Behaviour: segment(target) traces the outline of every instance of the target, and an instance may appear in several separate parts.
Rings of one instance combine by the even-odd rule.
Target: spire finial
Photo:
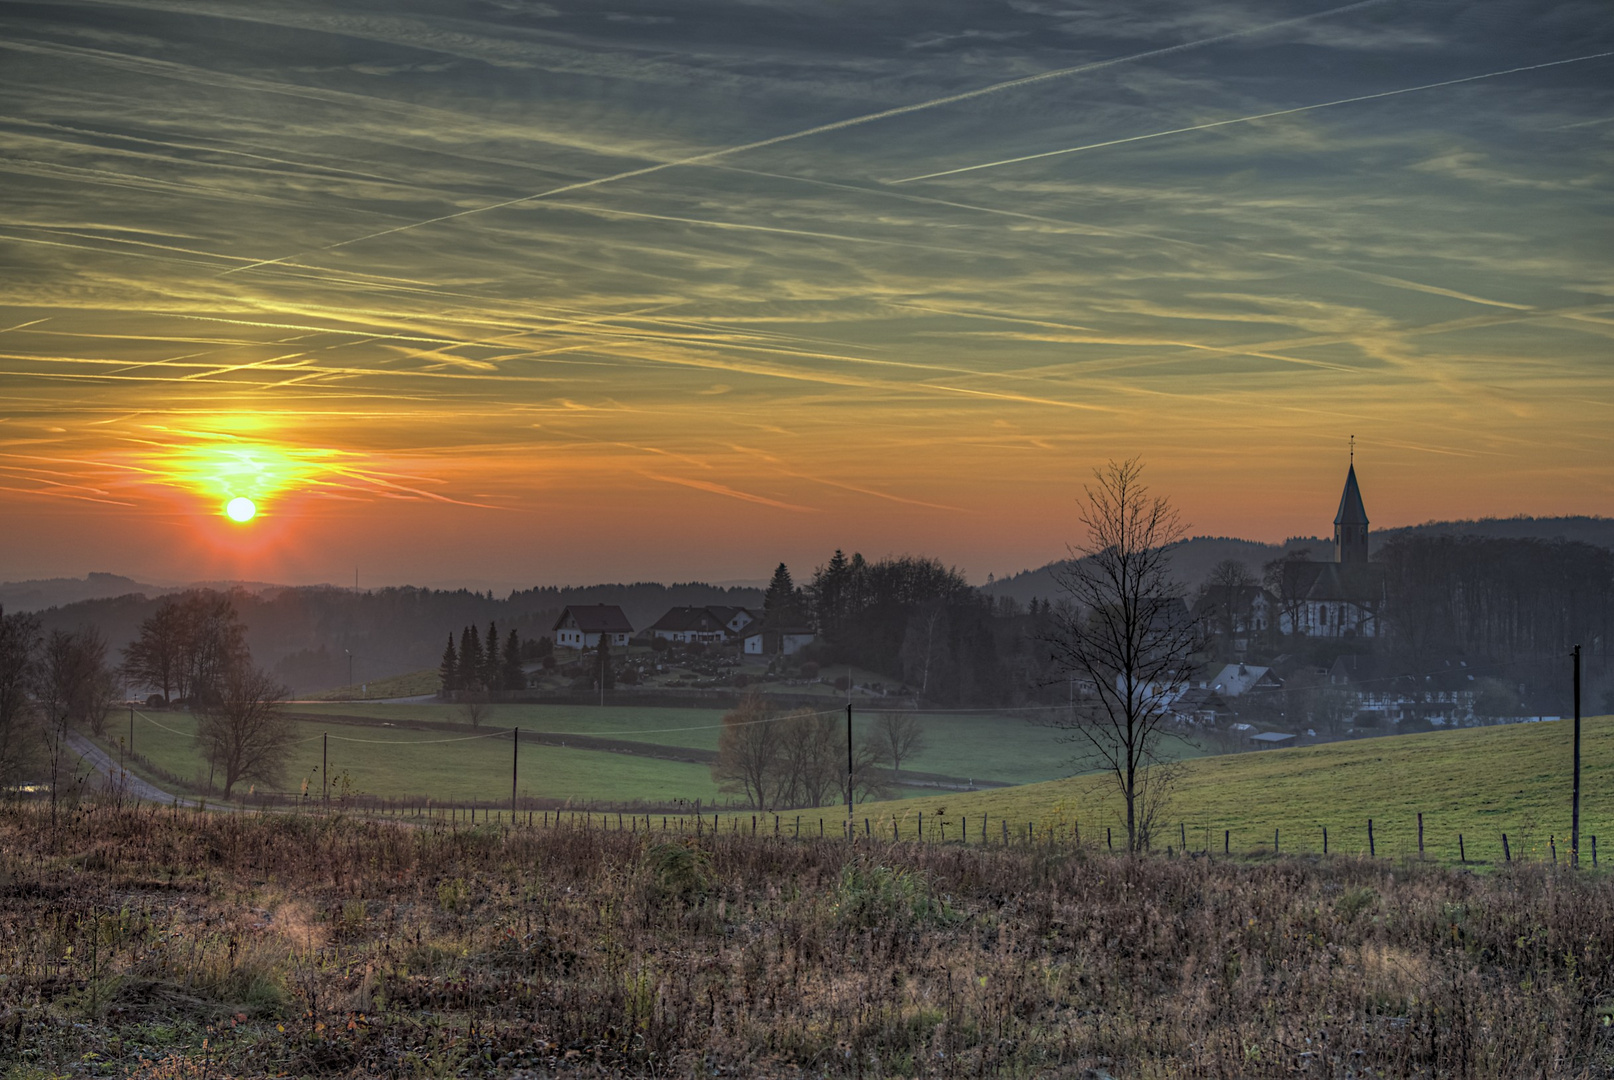
[[[1354,466],[1354,443],[1355,437],[1353,433],[1350,437],[1350,464]]]

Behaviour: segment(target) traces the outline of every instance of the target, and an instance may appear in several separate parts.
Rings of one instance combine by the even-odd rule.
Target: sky
[[[511,587],[596,581],[764,579],[781,559],[804,578],[834,550],[935,555],[977,581],[1046,563],[1081,541],[1077,504],[1096,467],[1135,456],[1194,533],[1268,539],[1329,534],[1351,447],[1374,526],[1488,516],[1614,513],[1614,232],[1614,16],[1606,2],[1177,0],[688,0],[636,3],[516,0],[131,0],[3,3],[0,20],[0,578],[77,576],[94,569],[165,582],[215,578]],[[239,496],[258,508],[245,525],[222,513]]]

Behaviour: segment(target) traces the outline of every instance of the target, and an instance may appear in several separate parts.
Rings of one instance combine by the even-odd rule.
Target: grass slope
[[[1417,814],[1423,813],[1428,857],[1456,861],[1461,831],[1470,861],[1502,861],[1501,833],[1507,832],[1514,858],[1550,859],[1550,839],[1555,836],[1564,858],[1570,823],[1571,723],[1561,721],[1397,736],[1301,748],[1205,758],[1185,763],[1181,780],[1157,835],[1157,846],[1178,845],[1184,829],[1191,849],[1222,850],[1224,829],[1234,852],[1271,851],[1276,828],[1285,852],[1321,851],[1323,827],[1328,827],[1331,853],[1367,853],[1367,820],[1372,817],[1379,856],[1417,854]],[[1017,835],[1033,822],[1041,836],[1051,831],[1068,836],[1078,824],[1085,842],[1103,842],[1104,828],[1122,829],[1121,804],[1110,777],[1090,775],[1053,782],[963,795],[937,796],[859,807],[858,815],[914,835],[918,813],[928,814],[927,833],[939,834],[938,818],[950,821],[949,836],[958,836],[958,818],[968,815],[971,840],[979,838],[981,814],[988,816],[988,837],[1001,842],[1003,819]],[[1587,718],[1583,730],[1582,838],[1597,834],[1614,846],[1614,717]]]

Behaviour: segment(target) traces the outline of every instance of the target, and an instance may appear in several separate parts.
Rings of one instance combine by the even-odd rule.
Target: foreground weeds
[[[47,814],[25,807],[0,810],[0,1077],[634,1076],[1599,1077],[1614,1077],[1614,888],[1609,879],[1531,867],[1480,877],[1438,868],[1358,861],[1272,860],[1251,866],[1198,859],[1125,859],[1053,852],[718,836],[667,838],[620,832],[493,828],[457,831],[289,815],[252,816],[93,807],[77,810],[53,831]]]

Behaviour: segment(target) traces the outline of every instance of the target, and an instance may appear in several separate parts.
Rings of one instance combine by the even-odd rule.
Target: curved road
[[[110,783],[123,782],[127,794],[139,800],[169,805],[176,803],[185,806],[197,806],[197,801],[188,797],[174,795],[155,786],[131,772],[127,772],[103,750],[78,732],[68,732],[67,739],[70,746],[89,764]]]

